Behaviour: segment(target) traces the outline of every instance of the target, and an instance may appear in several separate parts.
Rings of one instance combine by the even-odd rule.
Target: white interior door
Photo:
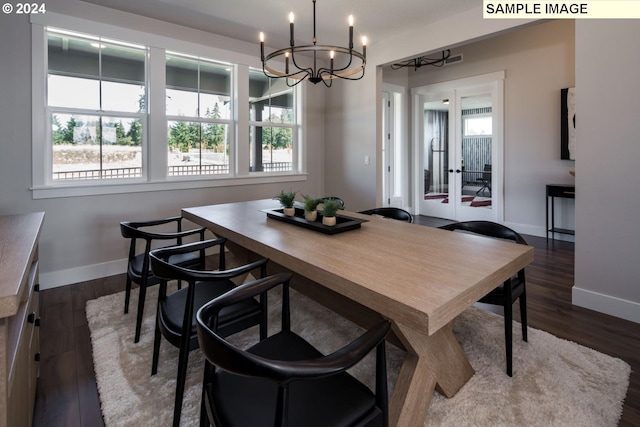
[[[416,144],[415,148],[419,158],[416,166],[417,172],[414,177],[416,191],[416,204],[420,214],[456,220],[483,220],[502,221],[502,79],[483,81],[473,78],[414,89],[414,127]]]

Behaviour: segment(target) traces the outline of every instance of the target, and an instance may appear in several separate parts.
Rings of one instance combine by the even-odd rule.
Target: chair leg
[[[141,284],[139,287],[139,291],[138,308],[137,313],[135,334],[134,343],[138,343],[140,339],[141,330],[141,326],[143,318],[144,305],[146,296],[146,286]]]
[[[207,427],[211,426],[207,410],[207,392],[206,385],[210,377],[212,377],[214,373],[215,368],[205,359],[204,376],[203,374],[202,391],[201,401],[200,416],[200,427]]]
[[[522,332],[523,341],[528,342],[527,331],[527,323],[526,292],[525,288],[519,298],[521,318]]]
[[[261,341],[267,338],[268,330],[268,316],[267,299],[267,295],[260,295],[261,317],[259,329],[260,341]]]
[[[179,427],[180,423],[181,413],[187,370],[187,366],[189,354],[189,341],[187,336],[186,344],[184,341],[181,343],[178,368],[174,408],[173,427]]]
[[[152,360],[152,376],[156,374],[158,369],[160,344],[162,339],[161,335],[161,331],[158,324],[159,320],[159,312],[156,317],[156,323],[154,337],[153,353]]]
[[[504,307],[504,313],[505,343],[506,355],[507,373],[511,378],[512,374],[512,323],[513,313],[512,304],[509,300]]]
[[[129,310],[130,296],[132,284],[131,278],[127,275],[126,283],[125,298],[124,314],[127,314]]]

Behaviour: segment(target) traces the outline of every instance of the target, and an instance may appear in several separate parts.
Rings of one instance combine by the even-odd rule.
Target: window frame
[[[231,177],[234,175],[234,170],[231,156],[232,148],[235,142],[235,128],[238,121],[233,112],[237,101],[234,97],[234,92],[236,88],[235,75],[233,71],[236,65],[208,58],[194,56],[165,50],[165,61],[168,56],[179,57],[198,62],[198,73],[201,73],[200,67],[201,63],[205,63],[214,64],[218,66],[225,66],[230,68],[230,89],[231,117],[227,119],[221,118],[209,118],[201,116],[200,105],[198,105],[198,116],[192,115],[175,115],[165,114],[167,125],[167,135],[169,131],[169,122],[184,122],[199,123],[200,125],[209,124],[219,124],[227,126],[227,131],[229,134],[229,144],[228,171],[223,174],[173,175],[168,174],[170,166],[167,161],[167,179],[188,179],[195,176],[216,178]],[[165,83],[165,100],[167,99],[166,90],[170,88]],[[199,87],[197,92],[198,96],[202,93]],[[165,149],[168,148],[168,137]],[[200,74],[197,79],[200,81]]]
[[[292,171],[297,171],[299,167],[300,151],[300,145],[298,141],[299,134],[296,130],[300,122],[299,118],[301,114],[299,106],[300,102],[299,101],[300,97],[296,95],[297,86],[292,87],[293,98],[292,96],[293,124],[267,121],[263,120],[259,121],[251,119],[251,115],[249,110],[249,115],[248,128],[257,127],[284,128],[292,130]],[[273,174],[280,174],[283,172],[255,171],[250,171],[250,167],[249,168],[249,172],[251,176],[263,176]],[[260,71],[251,66],[249,69],[249,77],[251,72]],[[281,94],[277,92],[274,94],[270,94],[270,98]],[[247,104],[249,104],[249,99],[247,99]],[[249,158],[249,165],[250,165],[250,156]]]
[[[171,190],[302,181],[307,180],[304,141],[305,128],[300,109],[306,92],[301,86],[294,89],[295,118],[293,172],[249,172],[249,145],[243,143],[249,139],[248,82],[249,68],[260,68],[259,57],[158,35],[75,17],[49,12],[45,15],[32,15],[32,146],[32,195],[34,199]],[[149,103],[145,114],[146,136],[142,141],[143,157],[143,178],[129,178],[98,180],[71,180],[64,182],[52,181],[51,123],[47,98],[47,77],[48,71],[46,30],[48,26],[86,34],[93,35],[148,47],[146,93],[147,99],[164,99],[166,87],[166,74],[164,58],[167,51],[211,59],[215,61],[232,64],[232,95],[234,104],[231,123],[232,133],[229,150],[229,174],[178,176],[169,176],[167,157],[168,118],[166,114],[164,101]]]

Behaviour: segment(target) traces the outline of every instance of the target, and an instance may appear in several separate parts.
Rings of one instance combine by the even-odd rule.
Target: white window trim
[[[31,15],[32,35],[32,197],[38,199],[188,189],[303,181],[308,180],[302,155],[306,152],[305,147],[300,147],[304,130],[299,106],[297,110],[297,123],[294,128],[295,139],[293,165],[294,172],[249,173],[249,146],[241,141],[248,141],[249,120],[239,121],[238,117],[248,117],[248,68],[260,68],[259,58],[240,53],[142,32],[84,19],[49,12],[42,15]],[[237,87],[234,91],[234,131],[235,139],[230,142],[230,175],[214,175],[169,177],[165,168],[156,165],[166,165],[167,150],[151,150],[145,145],[146,154],[143,158],[143,167],[148,172],[144,179],[122,179],[106,182],[86,181],[58,182],[52,183],[52,161],[47,136],[51,125],[47,112],[46,90],[47,62],[47,49],[46,26],[59,28],[132,42],[148,46],[151,52],[148,67],[150,86],[164,88],[165,73],[153,73],[154,65],[151,61],[156,60],[168,50],[230,62],[238,65],[234,67],[234,79]],[[144,144],[148,144],[155,135],[167,135],[167,118],[162,103],[150,103],[147,118],[147,137]],[[295,99],[304,95],[304,91],[299,89]]]

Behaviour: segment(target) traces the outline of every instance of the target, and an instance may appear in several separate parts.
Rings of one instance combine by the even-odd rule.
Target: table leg
[[[433,393],[435,389],[448,398],[453,397],[466,382],[474,375],[474,371],[462,349],[452,332],[451,323],[430,336],[394,321],[393,328],[395,333],[405,346],[407,352],[390,400],[389,412],[390,426],[405,427],[422,426],[426,418]]]

